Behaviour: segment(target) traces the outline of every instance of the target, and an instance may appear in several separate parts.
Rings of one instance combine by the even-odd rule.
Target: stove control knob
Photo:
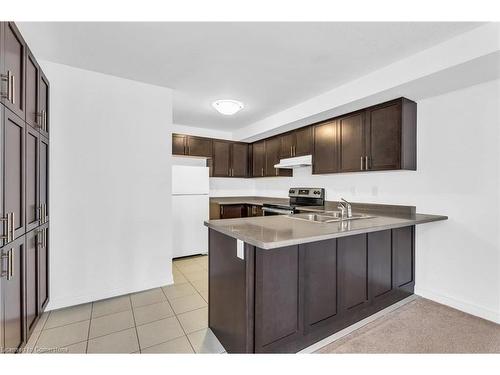
[[[314,191],[314,194],[319,195],[320,193],[320,191],[316,191],[318,190]]]

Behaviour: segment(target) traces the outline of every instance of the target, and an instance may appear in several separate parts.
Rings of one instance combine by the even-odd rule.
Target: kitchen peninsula
[[[221,220],[210,220],[204,223],[209,229],[209,326],[229,353],[261,353],[296,352],[357,322],[413,294],[415,282],[415,225],[447,219],[446,216],[416,214],[414,209],[394,211],[395,206],[369,205],[356,204],[353,209],[363,213],[363,218],[321,222],[320,211],[290,215],[263,216]],[[325,215],[333,214],[326,210]]]

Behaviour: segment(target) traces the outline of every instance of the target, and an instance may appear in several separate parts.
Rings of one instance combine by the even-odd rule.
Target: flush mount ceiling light
[[[223,100],[217,100],[212,103],[212,106],[220,113],[224,115],[233,115],[239,111],[244,108],[244,106],[242,102],[234,100],[225,99]]]

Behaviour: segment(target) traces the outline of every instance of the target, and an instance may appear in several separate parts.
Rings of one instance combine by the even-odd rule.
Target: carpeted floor
[[[423,298],[418,298],[413,301],[340,339],[320,349],[316,353],[500,353],[500,325],[459,311]]]

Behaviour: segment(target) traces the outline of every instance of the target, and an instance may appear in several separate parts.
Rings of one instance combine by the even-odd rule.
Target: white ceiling
[[[166,87],[174,89],[174,123],[231,131],[238,129],[384,66],[478,26],[481,23],[416,23],[148,23],[84,23],[25,22],[17,24],[38,58]],[[231,117],[218,114],[211,106],[211,102],[222,98],[236,99],[245,103],[245,109]]]

